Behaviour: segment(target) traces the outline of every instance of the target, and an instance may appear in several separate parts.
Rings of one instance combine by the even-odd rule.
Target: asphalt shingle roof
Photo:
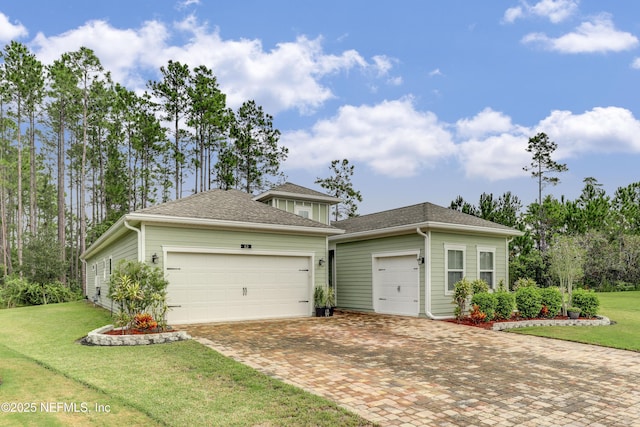
[[[323,197],[331,197],[327,195],[327,194],[295,184],[289,182],[285,182],[285,183],[277,186],[270,189],[271,192],[291,193],[295,194],[316,196]]]
[[[333,228],[333,227],[269,206],[261,202],[253,200],[251,195],[238,190],[225,190],[215,189],[139,210],[135,211],[134,214],[142,214],[229,221],[276,225],[318,228]]]
[[[503,231],[515,231],[510,227],[489,221],[451,209],[442,207],[431,203],[426,202],[419,204],[355,217],[332,223],[333,226],[344,230],[348,233],[362,232],[409,225],[430,222],[488,228]]]

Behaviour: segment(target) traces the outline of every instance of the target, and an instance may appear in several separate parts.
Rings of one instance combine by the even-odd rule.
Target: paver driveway
[[[385,425],[456,426],[466,425],[519,426],[640,426],[640,354],[594,346],[484,330],[424,319],[349,313],[343,313],[333,317],[185,326],[189,333],[214,349],[267,374],[332,400],[372,421]]]

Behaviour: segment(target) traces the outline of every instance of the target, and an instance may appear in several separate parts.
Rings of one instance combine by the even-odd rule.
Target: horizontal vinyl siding
[[[466,247],[465,270],[465,277],[470,280],[479,279],[477,253],[477,247],[495,248],[495,280],[496,288],[499,280],[506,280],[506,239],[502,237],[477,236],[448,233],[432,232],[431,237],[431,299],[431,307],[433,315],[449,315],[453,314],[454,305],[452,304],[453,296],[446,294],[445,249],[445,244],[462,245]]]
[[[322,285],[326,284],[326,277],[327,263],[319,267],[318,262],[321,257],[327,262],[326,241],[325,236],[302,236],[259,232],[216,230],[159,226],[155,225],[145,225],[145,250],[144,259],[149,263],[154,252],[160,258],[155,265],[162,268],[163,252],[162,246],[168,246],[187,247],[229,250],[227,249],[240,250],[240,244],[250,244],[252,249],[246,249],[246,253],[250,255],[252,251],[276,251],[299,252],[310,252],[315,254],[315,285]]]
[[[94,301],[96,294],[96,275],[98,279],[97,284],[101,289],[101,294],[96,303],[106,308],[111,309],[111,301],[107,296],[109,289],[108,283],[110,278],[108,267],[109,260],[111,257],[111,272],[115,270],[119,262],[123,260],[137,260],[138,254],[138,241],[137,232],[129,231],[121,238],[100,251],[90,258],[86,260],[87,264],[87,296],[90,301]],[[96,270],[92,267],[97,264]],[[105,276],[105,268],[107,270]]]
[[[424,238],[417,234],[408,235],[336,244],[336,272],[337,294],[337,304],[339,308],[373,311],[372,255],[373,253],[394,252],[413,250],[424,252]],[[420,300],[424,302],[424,268],[420,270]],[[424,304],[420,302],[421,314],[424,310]]]
[[[273,200],[272,205],[273,206],[291,213],[294,213],[297,206],[305,207],[311,210],[311,219],[325,224],[329,224],[328,209],[329,205],[326,203],[314,202],[299,200],[277,198]]]

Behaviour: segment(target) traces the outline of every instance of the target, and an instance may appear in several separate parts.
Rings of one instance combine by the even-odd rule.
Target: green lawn
[[[97,347],[80,345],[76,341],[93,329],[112,322],[107,311],[82,302],[0,310],[0,381],[0,402],[35,403],[36,413],[0,413],[0,424],[65,426],[72,425],[221,425],[228,426],[335,425],[348,426],[371,425],[367,421],[340,408],[331,402],[261,374],[193,341],[138,347]],[[60,407],[57,403],[77,406]]]
[[[628,350],[640,351],[640,291],[626,292],[597,293],[601,304],[599,313],[611,319],[615,324],[609,326],[575,327],[558,326],[554,327],[538,327],[515,329],[509,332],[526,334],[594,344]]]

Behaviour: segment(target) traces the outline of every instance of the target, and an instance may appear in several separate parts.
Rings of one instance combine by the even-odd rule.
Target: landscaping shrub
[[[484,321],[489,321],[493,319],[495,315],[495,311],[497,306],[497,300],[495,295],[491,293],[485,292],[480,292],[475,294],[474,294],[471,300],[471,303],[475,310],[476,306],[482,312],[486,314]]]
[[[536,287],[538,286],[535,280],[534,279],[526,278],[520,278],[515,281],[515,282],[513,286],[513,290],[516,291],[521,288],[524,287]]]
[[[456,306],[454,310],[455,315],[458,320],[462,319],[465,315],[466,311],[466,306],[468,297],[472,294],[472,283],[464,277],[463,279],[454,284],[454,289],[453,302]]]
[[[534,318],[538,316],[542,308],[541,298],[539,289],[536,287],[529,286],[519,287],[515,294],[516,305],[520,315],[525,318]]]
[[[515,299],[515,295],[507,291],[498,291],[493,294],[496,298],[495,319],[507,319],[511,318],[513,311],[516,307]]]
[[[0,286],[0,306],[6,308],[21,306],[38,305],[74,301],[82,298],[81,293],[67,285],[57,281],[52,283],[44,284],[29,282],[27,279],[16,276],[5,277],[4,283]]]
[[[124,260],[119,263],[110,279],[108,297],[118,305],[117,322],[120,326],[134,327],[135,316],[142,313],[150,313],[151,317],[157,321],[159,327],[163,330],[166,325],[165,315],[168,308],[166,301],[166,289],[169,283],[164,277],[160,268],[152,268],[145,263],[136,261]]]
[[[547,288],[543,288],[539,290],[541,301],[543,307],[541,313],[542,317],[546,317],[551,318],[557,316],[562,308],[562,295],[559,289],[555,287],[551,287]]]
[[[599,309],[600,303],[599,299],[596,293],[592,291],[587,291],[582,289],[578,289],[573,292],[572,301],[572,305],[576,307],[580,308],[581,315],[585,317],[592,317],[596,315]]]
[[[485,312],[481,311],[479,306],[474,304],[472,307],[470,311],[469,317],[475,325],[476,324],[477,324],[488,321],[490,320]]]
[[[471,282],[472,288],[472,293],[475,294],[481,293],[485,293],[489,291],[489,286],[487,282],[481,279],[477,279]]]

